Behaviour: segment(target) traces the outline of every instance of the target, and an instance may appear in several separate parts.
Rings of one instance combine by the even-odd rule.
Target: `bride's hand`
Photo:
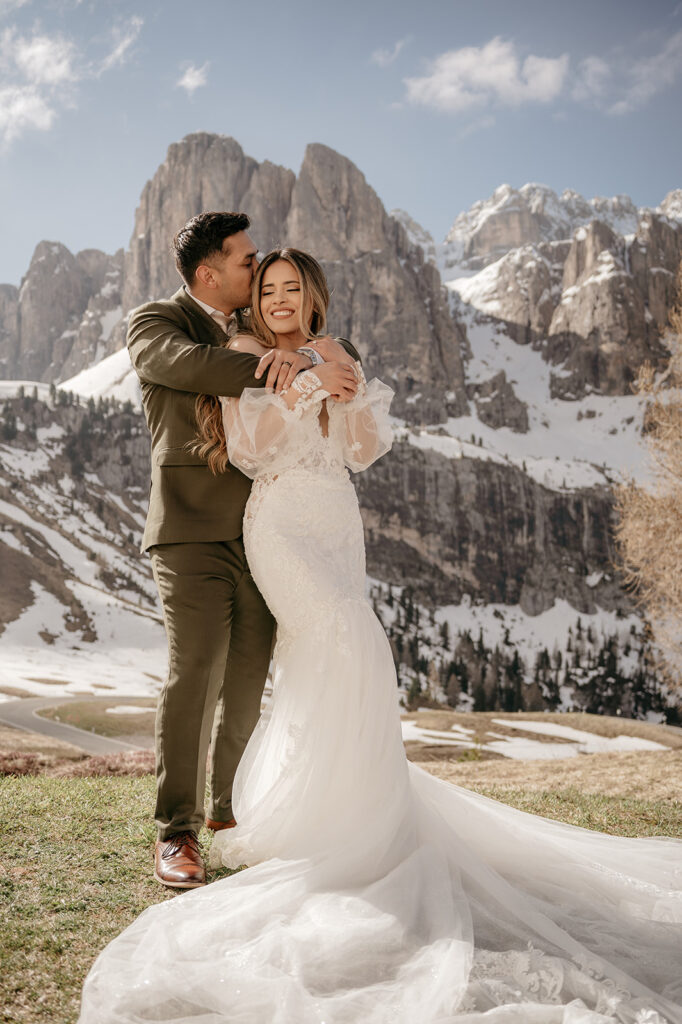
[[[352,400],[357,393],[358,383],[354,361],[350,359],[350,363],[332,361],[321,364],[315,368],[315,372],[321,382],[323,389],[329,392],[330,396],[336,400],[346,402]]]
[[[312,365],[310,357],[283,349],[273,348],[260,359],[255,375],[258,380],[267,369],[268,373],[266,384],[266,388],[274,388],[278,393],[289,388],[298,373],[310,369]]]

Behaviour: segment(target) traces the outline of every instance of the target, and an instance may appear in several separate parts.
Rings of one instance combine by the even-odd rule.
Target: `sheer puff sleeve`
[[[391,388],[375,377],[367,385],[362,371],[359,367],[361,381],[358,393],[354,399],[347,403],[335,402],[328,403],[330,422],[340,434],[345,465],[353,472],[361,472],[391,449],[393,433],[389,415],[389,409],[394,393]]]
[[[291,409],[279,394],[260,388],[245,388],[239,398],[221,398],[223,421],[227,442],[227,449],[230,462],[252,479],[264,473],[278,473],[299,461],[306,442],[305,432],[300,429],[301,416],[305,408],[314,404],[320,404],[329,393],[321,389],[300,399]]]

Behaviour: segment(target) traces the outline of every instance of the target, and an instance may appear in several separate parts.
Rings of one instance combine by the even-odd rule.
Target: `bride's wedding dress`
[[[83,987],[82,1024],[138,1024],[142,1022],[270,1024],[600,1024],[679,1024],[682,1018],[682,843],[671,840],[615,838],[529,815],[429,776],[406,761],[401,738],[395,672],[388,641],[366,598],[363,530],[354,489],[345,466],[360,471],[390,448],[389,388],[375,380],[347,406],[328,400],[328,436],[318,417],[324,392],[302,400],[290,411],[280,397],[255,389],[223,402],[231,459],[255,480],[245,519],[244,536],[251,570],[278,622],[273,697],[246,749],[235,783],[237,828],[216,834],[211,861],[249,869],[149,908],[101,953]]]

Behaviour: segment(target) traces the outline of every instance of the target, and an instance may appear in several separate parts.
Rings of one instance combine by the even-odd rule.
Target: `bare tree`
[[[672,353],[667,369],[658,378],[651,364],[643,364],[633,389],[650,400],[645,411],[644,428],[649,455],[650,482],[640,487],[632,479],[616,489],[616,504],[619,520],[616,530],[622,572],[649,622],[654,640],[661,652],[661,670],[669,683],[682,687],[682,263],[677,276],[677,300],[669,316],[670,328],[664,338]]]

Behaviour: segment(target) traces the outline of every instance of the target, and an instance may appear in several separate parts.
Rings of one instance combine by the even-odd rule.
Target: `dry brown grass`
[[[49,759],[59,758],[66,759],[79,759],[83,757],[83,752],[79,749],[66,742],[33,732],[26,731],[4,724],[0,724],[0,753],[6,755],[17,753],[34,753]]]
[[[538,761],[519,761],[503,760],[471,762],[442,761],[414,762],[440,779],[468,788],[483,789],[494,787],[500,789],[521,789],[535,792],[577,789],[586,794],[633,798],[649,801],[678,803],[682,811],[682,750],[671,750],[663,752],[651,751],[599,753],[558,760]]]
[[[155,768],[155,757],[153,751],[138,751],[87,757],[77,762],[65,762],[57,763],[46,770],[45,774],[59,778],[88,778],[121,776],[140,777],[153,773]]]
[[[119,738],[132,738],[153,737],[154,731],[156,700],[152,698],[112,698],[102,697],[80,701],[74,701],[42,709],[38,713],[43,717],[88,731],[92,731],[101,736]],[[111,714],[107,709],[116,707],[122,704],[139,707],[141,712],[121,715]]]
[[[682,626],[682,263],[677,273],[677,300],[669,315],[671,355],[667,370],[658,377],[653,365],[646,363],[640,369],[634,390],[649,400],[645,417],[646,438],[652,481],[642,488],[632,479],[615,489],[616,509],[619,515],[616,531],[622,574],[644,611],[651,625],[654,638],[662,653],[660,672],[671,685],[682,687],[682,661],[680,657],[679,639]]]
[[[0,687],[0,693],[12,698],[22,698],[34,696],[34,694],[18,687],[8,686]]]

